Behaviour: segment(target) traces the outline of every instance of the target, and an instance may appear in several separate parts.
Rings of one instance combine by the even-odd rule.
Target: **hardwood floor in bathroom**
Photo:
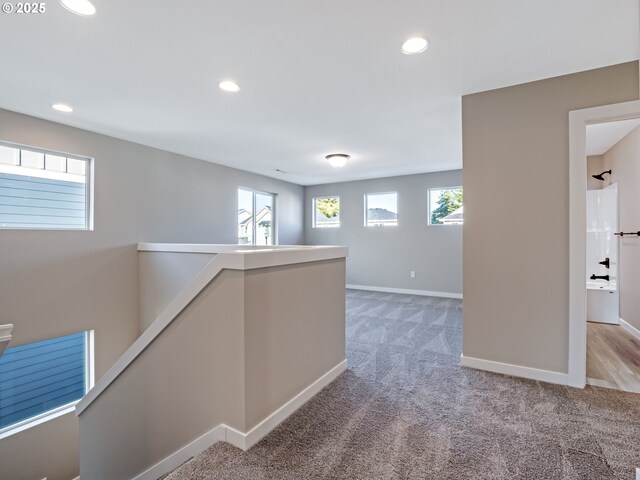
[[[589,322],[587,329],[587,383],[591,385],[631,392],[640,393],[640,341],[625,330],[621,326]]]

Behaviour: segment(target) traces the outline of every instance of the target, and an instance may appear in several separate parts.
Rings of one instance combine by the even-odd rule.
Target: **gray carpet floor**
[[[225,443],[216,444],[169,475],[166,480],[268,479],[635,479],[635,467],[640,465],[640,395],[592,387],[579,390],[462,368],[459,364],[462,345],[462,301],[403,295],[347,291],[347,328],[348,370],[247,453]]]

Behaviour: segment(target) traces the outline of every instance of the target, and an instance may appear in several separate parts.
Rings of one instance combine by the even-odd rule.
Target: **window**
[[[240,188],[238,191],[238,244],[253,245],[275,245],[275,195],[270,193],[266,193]]]
[[[92,332],[84,332],[6,349],[0,360],[0,439],[73,410],[75,405],[93,385]]]
[[[365,195],[365,226],[372,227],[397,226],[397,192],[390,192],[388,193],[374,193]]]
[[[90,159],[78,157],[4,143],[0,143],[0,228],[61,229],[91,229],[89,201],[89,177]]]
[[[449,187],[447,188],[437,188],[429,190],[429,225],[458,225],[463,224],[463,191],[462,187]]]
[[[337,196],[328,196],[326,197],[317,197],[313,198],[313,228],[335,228],[340,227],[340,198]]]

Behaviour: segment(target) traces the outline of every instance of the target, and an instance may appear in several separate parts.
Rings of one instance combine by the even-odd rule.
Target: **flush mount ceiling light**
[[[234,93],[238,92],[240,90],[240,86],[235,82],[231,80],[224,80],[219,83],[219,87],[224,91]]]
[[[73,108],[68,105],[59,103],[57,104],[53,104],[52,107],[54,110],[65,113],[69,113],[73,112]]]
[[[328,155],[325,157],[328,161],[330,165],[336,168],[343,167],[347,162],[350,158],[350,156],[346,154],[336,153],[337,154],[332,154]]]
[[[402,49],[403,53],[408,54],[414,54],[422,52],[426,50],[429,46],[429,42],[426,38],[422,37],[412,37],[405,41],[402,45]]]
[[[96,14],[96,9],[94,5],[88,0],[60,0],[60,2],[66,9],[75,14],[83,16],[90,16]]]

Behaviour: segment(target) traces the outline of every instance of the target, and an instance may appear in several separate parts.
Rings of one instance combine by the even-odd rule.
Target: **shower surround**
[[[587,320],[593,322],[619,324],[619,294],[617,282],[618,278],[618,246],[617,239],[614,235],[618,227],[618,185],[614,184],[600,190],[587,190],[587,249],[586,254]]]

